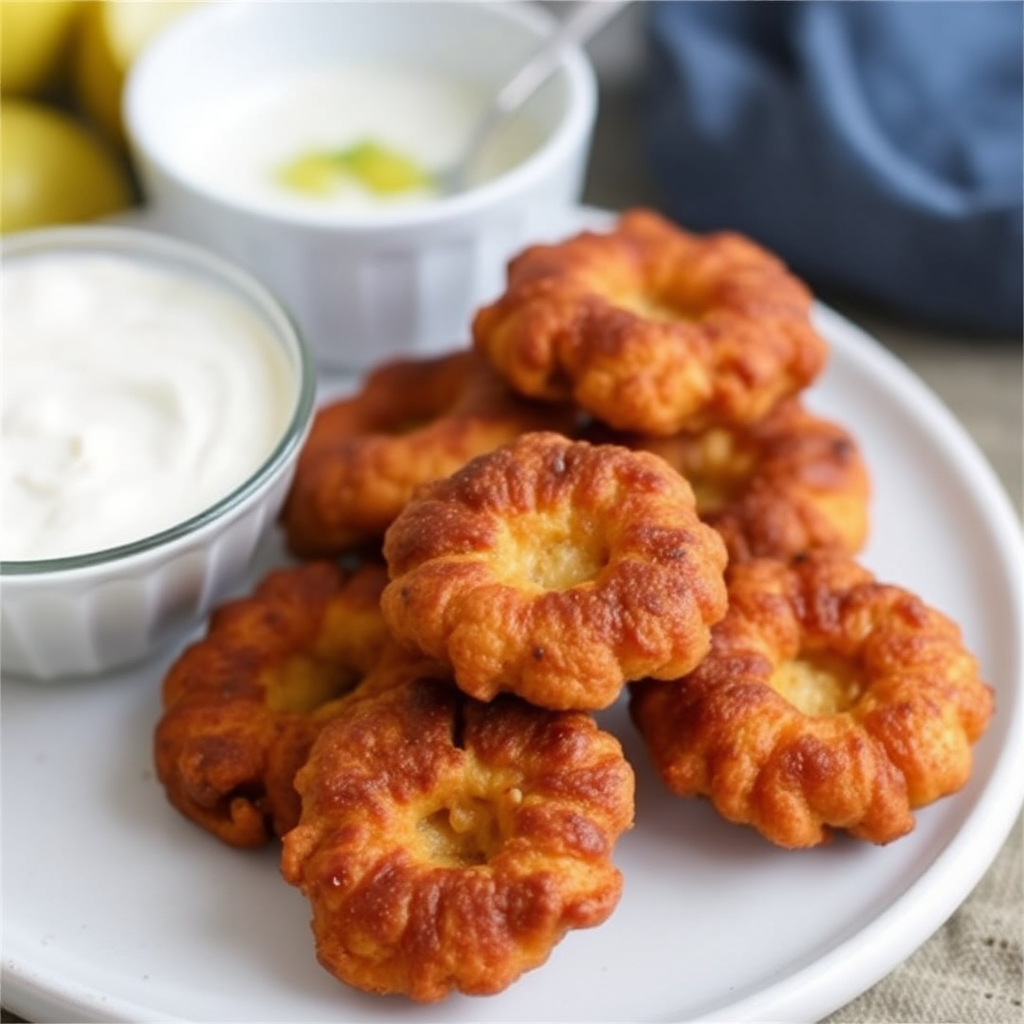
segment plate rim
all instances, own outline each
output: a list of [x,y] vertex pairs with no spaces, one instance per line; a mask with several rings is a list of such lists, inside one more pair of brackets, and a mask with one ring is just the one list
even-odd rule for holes
[[[820,958],[775,983],[706,1016],[706,1021],[815,1020],[844,1006],[885,977],[933,936],[963,903],[992,866],[1024,808],[1024,717],[1019,696],[1024,689],[1024,652],[1020,635],[1016,637],[1015,659],[1018,700],[992,774],[956,832],[929,865],[889,908]],[[843,353],[863,366],[872,361],[885,367],[888,377],[900,381],[889,389],[913,394],[915,409],[926,411],[930,422],[955,449],[957,468],[970,473],[984,493],[976,505],[985,508],[996,548],[1016,555],[1018,565],[1023,564],[1024,532],[1004,488],[981,449],[937,394],[911,369],[862,328],[826,304],[815,301],[815,317],[833,330],[848,335],[852,343]],[[1008,572],[1005,577],[1019,621],[1022,617],[1021,576]],[[924,885],[933,889],[936,876],[945,883],[936,899],[918,900],[917,893]],[[916,925],[908,928],[903,910],[911,902],[918,912]],[[973,824],[986,839],[983,857],[977,858],[978,834],[967,827]],[[895,958],[877,956],[880,948],[898,951]],[[884,958],[889,965],[880,971],[876,960]],[[843,991],[845,996],[836,1002],[835,991]],[[862,346],[871,359],[858,350]]]

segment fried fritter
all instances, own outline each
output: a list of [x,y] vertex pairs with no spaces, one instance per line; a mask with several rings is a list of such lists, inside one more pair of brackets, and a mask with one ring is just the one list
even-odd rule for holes
[[317,955],[322,965],[345,983],[373,993],[402,993],[421,1002],[438,1001],[454,991],[480,995],[500,992],[525,972],[541,965],[568,930],[596,926],[610,916],[620,897],[622,878],[611,857],[618,838],[632,824],[634,779],[619,743],[583,712],[546,712],[506,694],[485,705],[462,694],[447,679],[418,678],[403,682],[325,725],[295,783],[302,795],[301,822],[283,838],[282,872],[287,881],[301,888],[312,906]]
[[696,434],[682,433],[666,439],[594,428],[586,436],[592,440],[650,451],[660,456],[685,476],[695,492],[698,516],[722,535],[732,562],[758,557],[788,558],[813,551],[829,550],[854,556],[864,544],[869,528],[870,476],[854,435],[841,425],[810,413],[797,398],[786,400],[762,420],[745,427],[711,429]]
[[826,362],[827,344],[811,324],[812,294],[779,259],[744,236],[732,233],[695,236],[649,210],[629,210],[607,233],[584,232],[557,244],[531,246],[510,261],[505,292],[476,313],[472,327],[474,344],[523,395],[555,401],[571,401],[610,427],[660,436],[756,422],[781,400],[799,392],[816,378]]
[[571,410],[518,397],[480,356],[468,350],[437,357],[395,359],[372,372],[355,395],[329,403],[317,411],[280,518],[289,550],[301,557],[333,556],[379,540],[418,484],[446,476],[472,458],[533,429],[568,430],[574,415]]
[[697,519],[690,485],[659,457],[614,446],[596,446],[548,433],[530,434],[473,461],[452,476],[424,487],[390,527],[383,546],[391,578],[381,600],[385,618],[398,640],[452,666],[457,686],[484,701],[506,690],[541,706],[556,709],[598,709],[612,704],[627,680],[650,676],[670,678],[692,669],[708,650],[710,624],[721,618],[727,607],[723,573],[727,553],[719,536]]
[[772,842],[788,848],[815,846],[829,839],[833,830],[844,830],[857,838],[884,845],[912,830],[915,810],[963,787],[972,772],[972,746],[984,733],[993,710],[993,692],[979,677],[978,663],[964,646],[958,625],[905,589],[876,581],[868,570],[846,558],[822,555],[794,561],[754,560],[729,567],[729,612],[713,631],[712,650],[693,673],[672,681],[645,681],[632,687],[630,708],[657,769],[670,790],[682,796],[705,795],[729,821],[752,825]]
[[393,645],[380,612],[379,598],[387,577],[382,566],[366,566],[351,574],[327,562],[312,562],[302,566],[277,570],[264,579],[251,595],[228,602],[214,611],[206,635],[186,649],[172,664],[163,682],[163,713],[155,728],[155,768],[170,801],[181,813],[228,844],[243,847],[259,846],[289,830],[298,819],[299,801],[292,782],[321,726],[353,701],[378,687],[371,674]]

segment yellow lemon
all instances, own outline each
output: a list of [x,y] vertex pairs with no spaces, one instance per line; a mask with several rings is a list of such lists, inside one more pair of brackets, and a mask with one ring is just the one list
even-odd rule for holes
[[59,84],[66,65],[81,5],[71,0],[48,0],[44,2],[29,0],[3,0],[0,4],[0,90],[6,95],[35,95],[53,89]]
[[83,7],[81,28],[76,42],[73,64],[73,83],[76,96],[81,107],[110,140],[123,147],[126,142],[121,113],[121,98],[126,76],[135,60],[149,42],[170,23],[197,3],[186,0],[89,0]]
[[91,220],[125,209],[133,203],[133,192],[126,168],[105,143],[88,129],[68,115],[31,100],[7,98],[0,102],[0,232],[7,233],[56,224]]

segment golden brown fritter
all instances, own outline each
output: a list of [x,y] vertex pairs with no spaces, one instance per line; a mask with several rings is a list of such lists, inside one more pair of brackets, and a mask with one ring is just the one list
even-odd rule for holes
[[812,294],[778,259],[746,237],[728,232],[697,237],[647,209],[626,211],[608,233],[585,232],[557,244],[528,247],[509,263],[506,292],[477,312],[472,327],[474,344],[523,395],[555,401],[571,401],[614,428],[664,436],[721,425],[742,425],[757,421],[782,399],[803,390],[820,372],[826,361],[827,345],[811,324]]
[[482,358],[469,350],[436,357],[395,359],[372,372],[355,395],[326,404],[315,415],[311,431],[298,460],[295,476],[282,512],[286,542],[292,553],[302,557],[333,556],[379,540],[418,484],[448,475],[471,458],[533,429],[568,430],[574,415],[570,410],[518,397]]
[[345,983],[373,993],[403,993],[418,1001],[437,1001],[456,990],[472,995],[494,994],[543,962],[568,930],[596,926],[610,915],[620,898],[622,879],[611,858],[616,842],[633,818],[633,775],[617,741],[584,713],[544,711],[506,694],[485,705],[462,694],[449,681],[424,678],[403,682],[325,725],[295,783],[302,794],[302,820],[283,840],[282,872],[287,881],[301,888],[311,904],[317,955],[323,966]]
[[372,671],[393,644],[380,614],[379,598],[387,576],[382,566],[368,566],[350,574],[327,562],[312,562],[300,567],[275,570],[250,595],[228,602],[214,611],[206,635],[186,649],[172,664],[163,682],[163,713],[155,729],[155,766],[170,801],[181,813],[232,846],[256,847],[287,831],[298,820],[299,802],[292,782],[322,724],[377,685],[371,682]]
[[729,614],[715,627],[711,652],[692,674],[669,682],[645,681],[632,688],[630,709],[660,775],[672,791],[683,796],[706,795],[727,820],[752,825],[773,842],[785,847],[810,847],[826,841],[834,828],[882,845],[912,830],[914,810],[962,788],[972,771],[972,746],[986,729],[993,707],[993,691],[979,679],[977,662],[964,647],[958,626],[907,589],[877,582],[869,571],[849,559],[823,555],[795,561],[754,560],[729,567]]
[[557,709],[597,709],[612,704],[627,680],[649,676],[670,678],[692,669],[709,648],[709,625],[723,616],[727,604],[723,576],[726,554],[721,538],[697,519],[691,489],[684,479],[656,456],[612,446],[597,446],[547,433],[529,435],[473,461],[452,476],[425,487],[400,515],[386,534],[384,551],[391,579],[381,600],[385,618],[398,640],[452,666],[457,686],[484,701],[503,691],[513,692],[539,706]]
[[694,434],[682,433],[666,439],[618,432],[599,427],[589,430],[588,439],[650,451],[662,457],[687,478],[694,491],[698,516],[722,535],[732,563],[755,557],[787,558],[824,549],[853,556],[862,548],[869,530],[870,476],[856,440],[843,426],[812,414],[797,398],[786,400],[762,420],[745,427],[721,427]]

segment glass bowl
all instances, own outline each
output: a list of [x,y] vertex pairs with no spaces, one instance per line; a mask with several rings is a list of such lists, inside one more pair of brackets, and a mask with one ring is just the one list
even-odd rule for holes
[[[283,427],[258,467],[206,505],[171,524],[114,546],[51,557],[0,560],[0,663],[5,673],[45,680],[105,672],[141,660],[194,628],[214,604],[240,583],[262,540],[274,525],[292,477],[297,457],[311,424],[315,397],[315,367],[304,341],[277,299],[251,276],[218,257],[185,243],[141,230],[82,225],[16,234],[3,239],[2,256],[5,273],[22,261],[53,256],[103,256],[136,267],[153,267],[187,281],[198,281],[243,314],[246,324],[255,324],[280,355],[287,406]],[[11,337],[5,339],[5,383],[14,376]],[[5,395],[5,420],[15,403]],[[7,495],[4,520],[13,506]],[[17,469],[8,465],[5,478]]]

